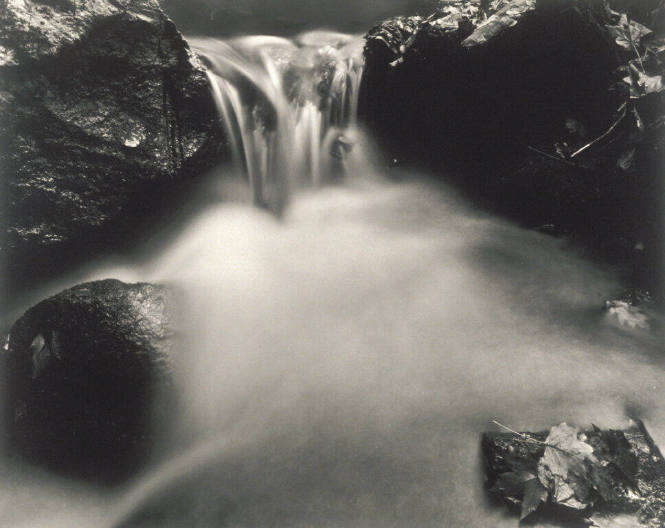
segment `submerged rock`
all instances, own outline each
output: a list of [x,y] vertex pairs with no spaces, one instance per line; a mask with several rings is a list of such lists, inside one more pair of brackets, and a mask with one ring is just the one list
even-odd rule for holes
[[604,311],[609,321],[621,328],[644,330],[651,330],[651,324],[649,317],[641,308],[623,300],[613,300],[605,302]]
[[77,285],[43,301],[27,311],[11,328],[2,364],[5,409],[4,418],[8,444],[31,460],[68,474],[104,480],[121,478],[140,468],[149,456],[157,430],[167,422],[174,396],[172,384],[174,321],[174,296],[167,288],[146,283],[126,284],[116,280],[104,280]]
[[637,290],[628,290],[620,298],[605,301],[603,309],[603,317],[606,323],[622,331],[636,333],[650,334],[656,339],[662,340],[663,320],[662,314],[654,302],[649,293]]
[[[520,519],[539,517],[549,525],[553,522],[562,526],[636,526],[661,527],[665,521],[665,460],[643,424],[639,421],[621,430],[600,430],[597,426],[585,432],[564,423],[551,428],[549,432],[529,433],[497,432],[483,433],[482,450],[485,458],[488,490],[503,500],[511,510],[520,511]],[[619,518],[629,524],[612,524],[613,520]]]
[[[404,17],[384,22],[366,34],[366,66],[361,95],[361,115],[387,149],[390,156],[451,173],[466,191],[529,226],[556,225],[560,233],[576,236],[605,254],[631,261],[634,247],[641,242],[647,271],[634,269],[639,281],[635,286],[658,292],[663,289],[653,271],[662,255],[661,216],[665,183],[661,173],[665,154],[665,90],[661,74],[665,71],[664,34],[612,9],[605,0],[456,0],[441,2],[442,8],[428,17]],[[637,2],[611,3],[643,14],[641,21],[650,22],[658,11],[638,9]]]
[[125,242],[139,218],[157,206],[171,186],[215,164],[221,154],[222,139],[206,74],[173,23],[164,15],[156,1],[118,0],[68,0],[50,1],[24,0],[8,2],[0,11],[0,163],[2,167],[3,227],[2,246],[7,273],[19,276],[35,275],[58,263],[66,250],[84,249],[88,255],[114,241]]

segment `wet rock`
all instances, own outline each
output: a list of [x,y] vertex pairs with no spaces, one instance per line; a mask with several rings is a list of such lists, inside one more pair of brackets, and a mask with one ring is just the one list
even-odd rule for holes
[[123,478],[137,470],[149,458],[157,430],[162,428],[174,411],[173,378],[174,294],[165,287],[145,283],[127,284],[111,279],[81,284],[47,299],[28,310],[12,327],[2,361],[4,417],[8,446],[18,451],[30,460],[68,474],[109,481]]
[[512,510],[520,513],[520,518],[563,526],[636,526],[661,527],[665,521],[665,460],[642,422],[637,421],[622,430],[601,430],[596,427],[585,431],[563,424],[554,427],[548,432],[530,433],[494,432],[482,434],[482,449],[486,464],[487,485],[489,492],[498,497]]
[[650,333],[657,339],[662,339],[662,332],[663,326],[662,321],[663,317],[649,293],[638,290],[628,290],[619,298],[605,301],[603,312],[604,318],[607,323],[623,331],[634,332]]
[[464,6],[479,6],[483,4],[468,0],[455,9],[438,11],[426,18],[415,17],[390,20],[370,30],[366,37],[366,70],[362,100],[365,119],[388,141],[401,130],[408,130],[410,136],[394,142],[408,148],[421,147],[418,154],[450,165],[461,162],[486,166],[523,154],[528,144],[538,143],[539,138],[552,138],[565,128],[565,119],[573,117],[585,123],[589,132],[598,119],[608,119],[616,107],[606,91],[615,78],[613,72],[621,63],[605,30],[596,20],[606,12],[582,0],[573,2],[522,0],[488,3],[487,9],[463,10]]
[[368,34],[366,38],[366,42],[365,53],[367,57],[372,57],[368,64],[394,64],[394,61],[403,56],[407,48],[407,44],[411,42],[422,26],[423,18],[418,16],[410,17],[399,17],[386,21],[380,25],[373,28]]
[[223,154],[222,138],[205,72],[183,38],[155,1],[119,0],[60,0],[56,1],[18,0],[8,2],[0,11],[0,163],[3,167],[2,190],[2,246],[7,274],[19,276],[36,275],[58,264],[67,252],[83,249],[88,255],[118,240],[125,244],[140,216],[159,206],[172,187],[216,163]]
[[640,308],[625,301],[619,300],[613,300],[605,302],[605,310],[608,320],[620,327],[631,329],[651,330],[651,326],[648,315]]
[[536,8],[536,0],[515,0],[511,2],[505,2],[505,6],[503,6],[490,15],[486,20],[480,22],[471,35],[464,39],[462,46],[466,48],[471,48],[485,44],[495,38],[498,38],[503,33],[519,23],[524,23],[524,19],[529,16],[535,14]]

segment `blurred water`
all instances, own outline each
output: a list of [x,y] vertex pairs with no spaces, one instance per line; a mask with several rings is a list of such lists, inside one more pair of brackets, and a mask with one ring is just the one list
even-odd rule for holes
[[[210,197],[248,194],[225,170],[212,175],[196,213],[149,251],[82,270],[33,295],[37,298],[82,281],[100,278],[171,283],[184,293],[176,375],[184,404],[170,436],[160,439],[161,460],[128,485],[109,490],[63,480],[14,460],[0,460],[0,526],[25,527],[363,527],[514,527],[518,520],[488,502],[483,486],[479,436],[496,420],[518,430],[539,430],[561,422],[619,428],[632,416],[644,419],[659,444],[665,445],[662,342],[647,332],[616,329],[601,314],[604,300],[618,296],[623,286],[614,274],[582,256],[564,240],[529,231],[472,210],[449,189],[413,174],[387,175],[371,155],[370,139],[354,126],[354,98],[360,73],[355,38],[317,31],[296,38],[250,37],[228,41],[198,39],[194,45],[209,63],[222,116],[236,141],[237,168],[254,186],[249,200],[281,210],[279,217],[240,201],[211,204]],[[354,147],[344,156],[339,177],[331,178],[329,133],[352,135]],[[324,75],[326,90],[316,90]],[[257,200],[256,179],[263,183]]]
[[247,36],[226,41],[207,38],[192,39],[193,48],[209,67],[208,73],[218,111],[230,143],[237,171],[245,174],[251,188],[254,204],[280,212],[287,202],[291,189],[319,185],[343,177],[354,148],[357,156],[363,153],[363,135],[357,125],[358,97],[364,62],[362,37],[327,31],[310,31],[292,39],[270,36]]
[[622,426],[630,413],[642,417],[662,446],[665,439],[665,402],[662,385],[663,365],[658,342],[646,334],[621,332],[603,320],[599,307],[622,287],[612,275],[578,255],[564,242],[469,211],[450,191],[420,179],[397,184],[383,183],[377,178],[298,195],[282,220],[244,205],[219,205],[201,211],[162,254],[139,266],[96,272],[129,280],[165,281],[181,286],[186,293],[186,321],[179,376],[186,406],[175,439],[163,439],[171,453],[145,476],[115,492],[64,484],[25,468],[7,469],[1,487],[0,525],[53,527],[68,526],[284,526],[513,527],[517,520],[487,502],[483,488],[478,436],[496,420],[517,429],[541,429],[564,420],[582,425]]

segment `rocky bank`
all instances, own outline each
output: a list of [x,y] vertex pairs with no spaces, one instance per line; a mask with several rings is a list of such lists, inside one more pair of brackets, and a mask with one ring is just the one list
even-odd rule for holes
[[120,0],[9,0],[0,7],[0,150],[2,210],[2,264],[9,289],[28,276],[32,280],[82,255],[91,256],[113,245],[127,243],[142,217],[160,207],[167,207],[174,188],[216,164],[225,154],[224,143],[204,70],[173,23],[164,15],[156,1]]

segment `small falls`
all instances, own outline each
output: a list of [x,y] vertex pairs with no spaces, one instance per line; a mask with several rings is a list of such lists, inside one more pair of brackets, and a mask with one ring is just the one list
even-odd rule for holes
[[248,36],[225,41],[213,39],[192,39],[193,47],[206,64],[216,104],[230,143],[236,169],[246,177],[252,190],[254,204],[277,211],[282,210],[292,189],[319,185],[342,177],[348,163],[347,159],[359,140],[357,124],[358,95],[363,66],[362,37],[326,31],[312,31],[291,39],[268,36]]
[[577,253],[565,240],[526,230],[473,209],[451,190],[421,175],[399,174],[389,183],[372,159],[371,141],[355,122],[362,69],[361,39],[331,32],[310,32],[293,39],[259,36],[229,40],[191,39],[195,49],[208,65],[217,104],[232,147],[237,170],[251,185],[254,204],[195,202],[196,211],[159,251],[73,275],[48,294],[84,281],[106,278],[171,284],[183,292],[183,322],[176,379],[183,409],[175,420],[173,437],[163,439],[158,460],[134,481],[113,490],[75,483],[12,460],[0,460],[0,526],[27,528],[179,528],[184,527],[513,528],[518,520],[488,501],[483,485],[479,438],[495,419],[518,430],[540,430],[565,420],[575,424],[622,428],[629,414],[646,420],[656,442],[665,445],[662,344],[636,332],[623,332],[605,323],[601,305],[623,289],[618,277]]

